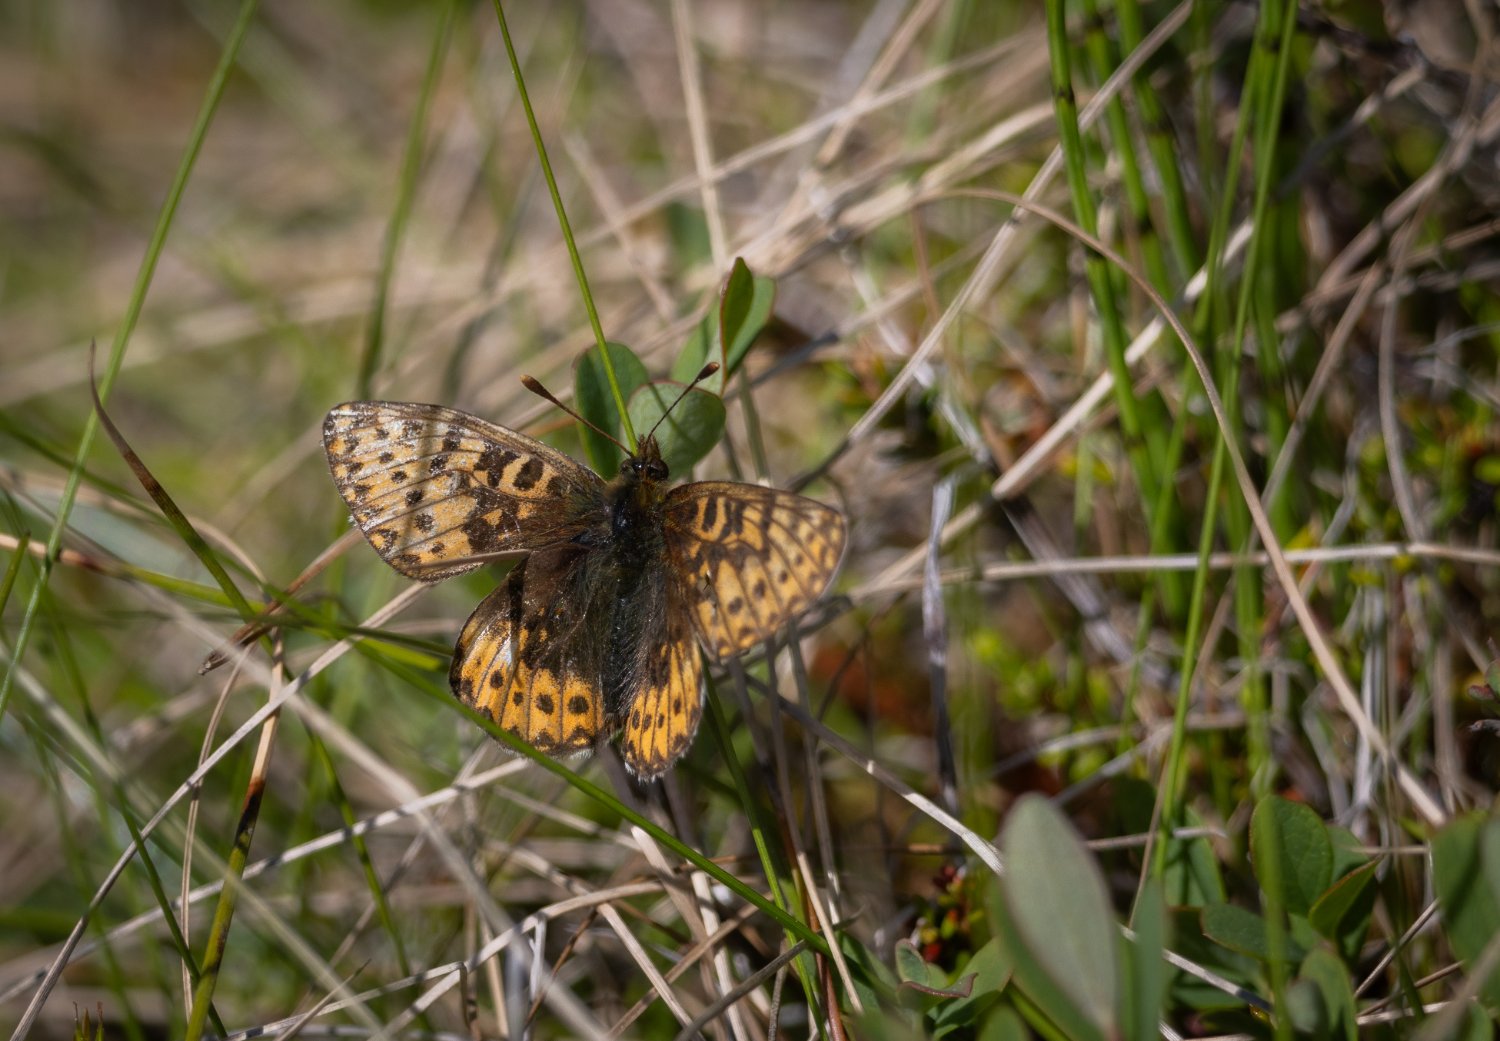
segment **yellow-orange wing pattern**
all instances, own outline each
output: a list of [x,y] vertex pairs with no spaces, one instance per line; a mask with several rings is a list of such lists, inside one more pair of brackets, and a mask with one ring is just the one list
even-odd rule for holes
[[720,661],[762,642],[808,608],[822,595],[834,576],[844,551],[846,530],[843,516],[836,510],[803,496],[753,485],[728,482],[696,482],[674,488],[665,496],[663,530],[668,557],[692,621],[706,650]]
[[693,625],[685,603],[669,603],[661,633],[646,652],[634,695],[622,712],[621,755],[627,767],[640,779],[649,780],[660,775],[689,748],[700,722],[703,707],[702,662],[693,638]]
[[542,752],[555,755],[589,751],[608,730],[599,626],[588,623],[589,593],[582,586],[586,553],[566,545],[540,550],[514,568],[505,582],[476,607],[459,637],[450,671],[450,685],[459,699]]
[[431,581],[466,572],[485,561],[472,559],[483,554],[525,551],[558,539],[582,515],[599,508],[604,483],[584,466],[539,441],[457,410],[426,404],[392,402],[350,402],[331,409],[324,422],[323,439],[332,475],[359,528],[384,560],[407,577]]

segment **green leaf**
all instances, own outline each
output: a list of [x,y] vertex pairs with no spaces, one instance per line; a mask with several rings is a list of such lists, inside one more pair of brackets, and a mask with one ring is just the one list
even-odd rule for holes
[[[1266,858],[1275,854],[1279,869],[1280,880],[1278,898],[1288,912],[1305,915],[1328,887],[1332,879],[1334,855],[1332,841],[1322,820],[1310,807],[1275,796],[1267,796],[1256,806],[1250,828],[1252,862],[1256,868],[1257,880],[1265,890],[1271,883],[1266,870]],[[1273,842],[1276,848],[1270,849],[1267,844]]]
[[1170,974],[1163,955],[1167,940],[1167,916],[1161,884],[1155,879],[1147,881],[1137,902],[1133,924],[1135,940],[1125,943],[1123,1000],[1120,1016],[1125,1028],[1125,1036],[1132,1041],[1156,1041],[1159,1035],[1158,1021]]
[[[1233,951],[1250,956],[1262,962],[1269,961],[1270,955],[1265,921],[1257,914],[1234,905],[1219,903],[1202,908],[1201,919],[1204,936]],[[1286,956],[1293,961],[1300,960],[1304,951],[1288,937]]]
[[979,1020],[982,1011],[1009,982],[1013,967],[1009,951],[997,938],[993,938],[974,953],[960,971],[971,980],[971,992],[969,996],[941,1003],[929,1013],[933,1026],[933,1038],[937,1039],[953,1031],[970,1026]]
[[1339,879],[1317,899],[1309,913],[1310,922],[1319,933],[1331,940],[1337,941],[1357,930],[1361,931],[1369,917],[1375,893],[1373,884],[1378,863],[1368,862]]
[[1317,985],[1312,981],[1300,979],[1292,981],[1287,987],[1282,1008],[1296,1033],[1321,1039],[1330,1038],[1329,1027],[1330,1012]]
[[1500,820],[1491,819],[1481,831],[1479,838],[1480,853],[1483,875],[1489,888],[1491,898],[1500,906]]
[[[1468,1008],[1464,1017],[1465,1021],[1460,1032],[1454,1035],[1456,1041],[1493,1041],[1494,1033],[1494,1023],[1479,1006],[1475,1005]],[[100,1036],[102,1041],[102,1031]]]
[[1040,960],[1022,936],[1020,927],[1011,913],[1011,900],[1001,879],[997,879],[987,894],[988,913],[1000,940],[1013,964],[1012,982],[1020,993],[1015,1000],[1027,1002],[1029,1019],[1045,1018],[1057,1027],[1049,1036],[1055,1036],[1059,1033],[1073,1041],[1107,1041],[1107,1034],[1085,1014],[1067,991],[1053,981]]
[[692,380],[709,361],[717,361],[721,367],[718,372],[701,383],[701,387],[721,396],[729,376],[738,369],[752,344],[768,323],[774,308],[775,284],[771,278],[752,276],[742,260],[737,259],[725,281],[718,303],[692,331],[671,368],[670,375],[672,379],[685,384]]
[[673,407],[684,388],[680,385],[664,382],[642,385],[630,399],[627,407],[633,423],[641,437],[655,427],[663,458],[672,475],[686,477],[694,465],[711,451],[723,435],[726,423],[726,408],[719,397],[701,389],[692,389]]
[[735,371],[752,344],[768,323],[774,308],[775,284],[772,279],[753,276],[742,258],[736,258],[726,281],[720,304],[720,341],[723,362],[728,374]]
[[[1500,933],[1500,899],[1496,896],[1500,881],[1500,866],[1495,853],[1500,822],[1478,811],[1455,819],[1435,835],[1430,846],[1436,895],[1446,928],[1449,944],[1468,972],[1473,973],[1488,947]],[[1492,1015],[1500,1010],[1500,973],[1492,972],[1480,985],[1480,996]]]
[[[1248,986],[1256,984],[1262,967],[1251,957],[1212,941],[1204,932],[1202,917],[1205,909],[1188,907],[1168,909],[1172,950],[1195,963],[1209,969],[1233,982]],[[1184,972],[1174,970],[1170,990],[1170,1003],[1202,1011],[1242,1009],[1243,1004],[1240,1000]]]
[[976,1041],[1030,1041],[1032,1035],[1026,1027],[1024,1021],[1015,1010],[1007,1006],[1001,1006],[994,1009],[985,1019],[976,1036]]
[[1075,1037],[1105,1037],[1120,1034],[1116,1018],[1120,977],[1115,923],[1100,869],[1064,816],[1045,798],[1024,795],[1013,808],[1003,830],[1000,843],[1007,870],[999,885],[1002,895],[999,911],[1014,928],[1002,930],[1015,958],[1015,980],[1049,1018]]
[[[605,370],[601,354],[597,346],[584,353],[578,362],[575,374],[575,406],[581,415],[608,433],[623,440],[623,426]],[[647,369],[630,348],[610,341],[607,346],[622,396],[628,403],[635,390],[650,380]],[[581,436],[585,450],[595,471],[609,478],[616,474],[621,456],[620,448],[592,429],[581,428]]]
[[837,937],[856,992],[866,1012],[879,1009],[882,1003],[881,994],[888,994],[896,988],[898,981],[886,966],[863,944],[848,932],[840,932]]
[[1316,1032],[1317,1037],[1332,1040],[1341,1037],[1347,1041],[1358,1041],[1357,1011],[1348,968],[1330,950],[1320,949],[1311,952],[1300,967],[1300,982],[1314,986],[1321,997],[1322,1019],[1321,1029]]
[[1324,824],[1334,848],[1333,878],[1340,879],[1362,866],[1370,862],[1370,857],[1360,849],[1363,845],[1360,839],[1347,829],[1333,824]]
[[[670,370],[670,379],[683,384],[690,382],[701,370],[708,361],[717,360],[719,315],[717,309],[713,309],[693,328]],[[725,372],[721,371],[702,382],[699,386],[718,394],[722,394]]]
[[936,997],[966,998],[971,994],[975,976],[971,974],[965,974],[955,981],[950,981],[948,974],[940,967],[926,960],[910,939],[902,939],[895,944],[895,961],[901,987],[915,990],[923,994]]
[[846,1012],[844,1018],[847,1035],[865,1041],[921,1041],[926,1037],[918,1011],[906,1008],[897,1008],[887,1000],[873,1005],[865,1005],[861,1014],[855,1016]]
[[[1226,900],[1226,892],[1212,845],[1205,836],[1187,839],[1173,838],[1168,840],[1163,885],[1167,905],[1199,907]],[[1138,779],[1122,778],[1115,784],[1116,804],[1121,820],[1120,831],[1127,833],[1144,833],[1156,829],[1154,818],[1156,794],[1154,786]],[[1187,808],[1181,806],[1173,830],[1201,827],[1204,821]]]

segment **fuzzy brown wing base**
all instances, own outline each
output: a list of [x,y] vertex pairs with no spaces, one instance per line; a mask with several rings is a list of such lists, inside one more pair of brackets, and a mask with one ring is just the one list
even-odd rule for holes
[[513,569],[505,582],[475,608],[459,638],[450,670],[450,685],[459,699],[542,752],[555,755],[591,750],[612,728],[605,706],[603,644],[589,628],[587,592],[579,589],[584,554],[568,546],[539,551]]

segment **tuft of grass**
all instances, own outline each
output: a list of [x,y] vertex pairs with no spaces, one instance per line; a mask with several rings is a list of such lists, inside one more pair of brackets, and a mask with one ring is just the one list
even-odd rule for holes
[[[0,1019],[19,1037],[306,1036],[1047,1038],[1489,1036],[1500,1001],[1500,826],[1494,819],[1500,595],[1500,348],[1492,149],[1496,24],[1481,5],[1365,12],[1279,3],[812,4],[239,5],[234,15],[192,3],[106,12],[69,2],[5,9],[1,198],[3,336],[0,357]],[[507,564],[428,587],[398,579],[351,532],[316,441],[325,410],[349,395],[447,403],[528,431],[602,467],[616,451],[522,389],[531,373],[612,435],[630,437],[711,360],[721,365],[662,436],[695,472],[805,490],[845,510],[852,539],[834,594],[776,643],[711,673],[704,733],[661,784],[636,785],[607,748],[588,761],[548,761],[450,697],[446,656],[462,621]],[[107,343],[91,403],[89,349]]]

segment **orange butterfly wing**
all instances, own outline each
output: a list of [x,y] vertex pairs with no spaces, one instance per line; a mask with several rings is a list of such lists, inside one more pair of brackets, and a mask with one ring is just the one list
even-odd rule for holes
[[609,727],[603,685],[603,647],[596,618],[587,617],[593,605],[584,584],[586,551],[573,546],[561,545],[538,551],[512,569],[506,581],[475,608],[457,641],[449,679],[456,697],[539,750],[552,755],[589,751]]
[[485,562],[480,555],[529,550],[558,539],[578,516],[600,502],[604,482],[584,466],[539,441],[457,410],[432,405],[395,402],[350,402],[331,409],[324,421],[323,440],[333,478],[361,531],[385,561],[407,577],[431,581],[467,572]]
[[665,497],[663,530],[669,561],[678,575],[680,588],[693,624],[706,650],[718,660],[743,652],[771,636],[815,603],[830,584],[842,557],[847,535],[841,512],[800,495],[753,485],[729,482],[697,482],[673,488]]

